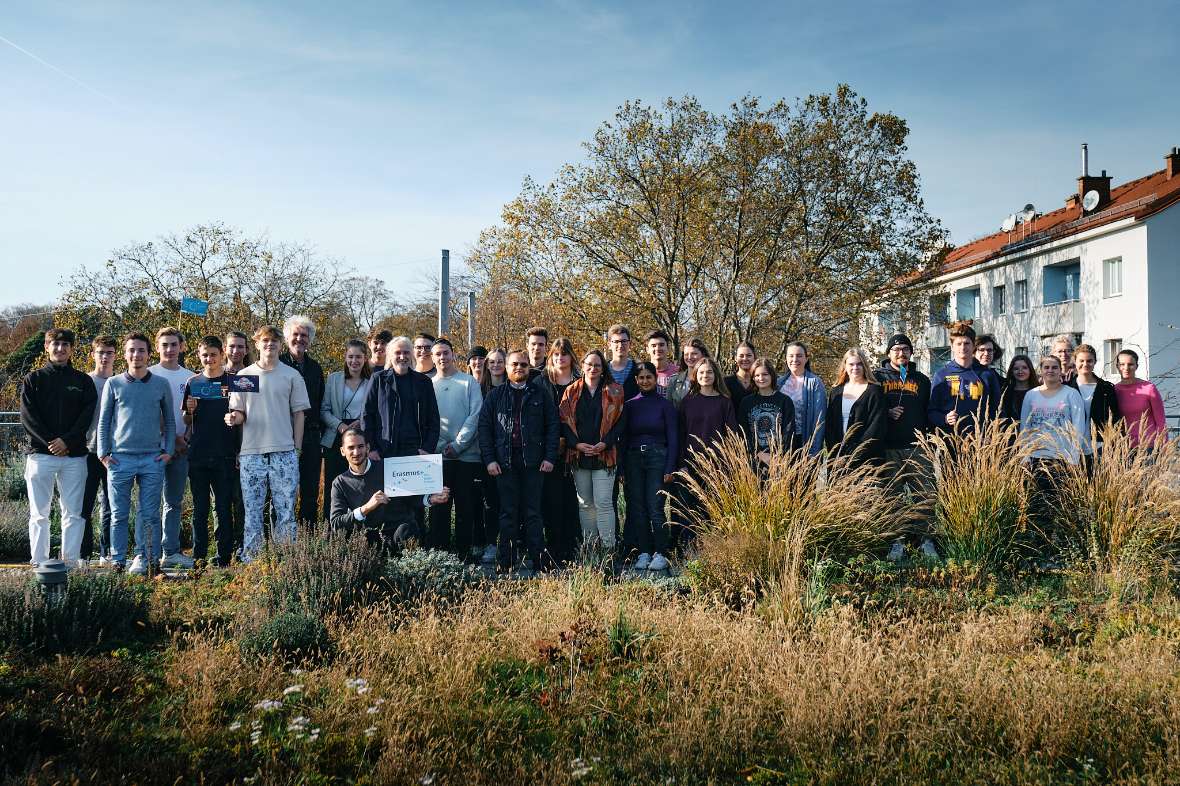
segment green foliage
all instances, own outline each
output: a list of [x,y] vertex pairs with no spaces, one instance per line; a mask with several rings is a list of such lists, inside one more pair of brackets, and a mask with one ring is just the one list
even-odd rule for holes
[[132,636],[147,621],[147,603],[145,595],[121,576],[84,573],[72,573],[64,589],[48,595],[30,574],[22,571],[0,575],[0,648],[11,651],[60,653],[87,651],[100,645],[104,647]]
[[397,603],[410,605],[425,601],[448,603],[456,601],[469,589],[483,580],[482,573],[448,552],[423,549],[411,549],[388,561],[384,571],[385,589],[390,599]]
[[0,495],[0,560],[11,561],[24,561],[29,558],[28,515],[26,505]]
[[329,650],[331,642],[327,628],[321,619],[303,611],[285,611],[264,619],[254,626],[247,628],[239,638],[239,647],[244,654],[262,656],[276,655],[288,660],[298,660],[315,657]]

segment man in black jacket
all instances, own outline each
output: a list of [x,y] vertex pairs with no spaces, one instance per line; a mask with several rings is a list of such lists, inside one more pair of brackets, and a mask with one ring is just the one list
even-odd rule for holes
[[370,458],[375,460],[388,456],[424,455],[436,451],[440,428],[439,414],[432,381],[412,368],[413,344],[407,337],[398,336],[387,345],[387,352],[391,354],[391,368],[374,372],[366,399],[363,420],[365,436],[370,450]]
[[348,462],[348,470],[335,478],[330,489],[330,524],[335,529],[350,532],[357,523],[363,524],[369,543],[376,545],[400,547],[410,540],[422,540],[416,512],[434,504],[444,504],[450,499],[449,489],[445,487],[438,493],[421,497],[414,496],[390,497],[384,493],[384,474],[381,462],[369,459],[369,447],[362,431],[350,428],[342,436],[341,453]]
[[[930,379],[919,371],[912,361],[913,347],[909,337],[899,333],[890,338],[887,350],[889,358],[874,373],[883,388],[887,408],[885,450],[886,460],[892,471],[894,479],[890,486],[890,494],[902,494],[914,485],[906,477],[915,470],[917,435],[928,428],[928,409],[931,387]],[[896,561],[904,552],[904,544],[899,540],[890,551],[890,558]],[[935,554],[933,544],[928,538],[923,540],[922,549],[928,555]]]
[[541,566],[540,556],[544,546],[540,504],[543,481],[541,473],[552,472],[557,456],[560,428],[557,407],[541,379],[529,379],[530,362],[525,352],[516,349],[507,358],[507,383],[492,389],[482,404],[479,421],[479,440],[482,460],[490,476],[495,478],[500,498],[500,519],[498,557],[500,570],[510,570],[515,563],[518,511],[523,511],[526,549],[535,566]]
[[284,338],[289,350],[280,356],[280,361],[296,369],[303,379],[307,390],[309,407],[305,412],[302,444],[297,446],[299,466],[299,503],[297,519],[304,522],[314,522],[318,519],[320,482],[322,468],[320,407],[324,397],[325,381],[322,366],[307,353],[315,337],[315,327],[310,318],[302,315],[296,315],[288,318],[284,324]]
[[30,507],[29,532],[32,565],[47,561],[50,556],[50,512],[55,485],[59,493],[62,518],[61,559],[71,568],[79,562],[84,524],[82,511],[87,472],[87,436],[97,404],[97,394],[94,383],[84,372],[74,369],[70,363],[75,341],[74,332],[63,329],[52,329],[45,334],[44,346],[50,361],[48,365],[27,375],[22,382],[20,414],[22,424],[30,439],[25,472]]

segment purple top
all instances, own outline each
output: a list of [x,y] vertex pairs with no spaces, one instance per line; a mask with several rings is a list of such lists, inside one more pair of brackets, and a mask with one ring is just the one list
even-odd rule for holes
[[702,441],[706,447],[720,442],[727,432],[737,432],[738,428],[734,407],[730,398],[724,395],[710,396],[697,394],[687,396],[682,402],[679,414],[680,432],[680,468],[686,466],[689,449],[694,448],[700,449]]
[[675,472],[679,456],[678,416],[674,406],[655,389],[649,393],[641,393],[626,401],[624,407],[625,430],[620,441],[620,455],[625,456],[628,449],[643,446],[661,446],[666,448],[666,454],[664,475]]

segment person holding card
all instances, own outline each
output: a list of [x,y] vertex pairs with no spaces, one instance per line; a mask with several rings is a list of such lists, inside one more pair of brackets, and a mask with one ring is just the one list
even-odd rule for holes
[[233,467],[238,451],[240,428],[226,424],[231,374],[225,371],[222,341],[216,336],[206,336],[198,343],[198,354],[204,371],[186,383],[183,395],[183,417],[189,448],[189,466],[188,471],[193,502],[193,557],[197,560],[206,560],[208,551],[208,527],[211,494],[216,508],[215,536],[216,554],[212,563],[214,567],[228,567],[233,552],[234,536],[231,510]]
[[295,502],[300,479],[298,453],[302,445],[305,413],[310,407],[306,385],[300,372],[279,360],[283,337],[275,326],[263,326],[254,333],[254,340],[260,358],[234,378],[225,422],[231,426],[243,426],[239,459],[241,483],[246,515],[242,560],[250,563],[262,548],[264,504],[269,490],[275,512],[274,537],[283,540],[294,540],[296,535]]
[[400,548],[410,541],[421,541],[416,511],[435,505],[445,505],[450,499],[450,490],[444,486],[440,492],[430,495],[389,497],[384,492],[384,473],[381,461],[369,459],[370,451],[363,430],[356,428],[349,428],[344,431],[339,450],[347,462],[347,469],[334,479],[330,489],[330,525],[335,529],[351,533],[358,524],[362,524],[370,544],[390,548]]

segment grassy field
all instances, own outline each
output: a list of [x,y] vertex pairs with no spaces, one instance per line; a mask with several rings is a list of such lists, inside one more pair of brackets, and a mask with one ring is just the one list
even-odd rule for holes
[[448,555],[416,550],[389,561],[359,540],[311,532],[251,565],[170,582],[77,573],[64,597],[47,600],[21,570],[0,577],[0,780],[17,783],[183,783],[630,784],[634,783],[887,784],[1176,783],[1180,781],[1180,617],[1175,567],[1173,456],[1157,452],[1149,468],[1116,458],[1087,487],[1134,496],[1132,508],[1095,504],[1088,515],[1062,508],[1050,534],[1028,521],[1036,484],[996,435],[996,465],[968,488],[955,485],[955,473],[981,471],[943,459],[944,496],[905,499],[928,518],[944,552],[975,557],[881,562],[903,511],[884,512],[874,471],[837,466],[826,480],[802,459],[774,469],[760,484],[743,475],[738,449],[700,471],[720,494],[699,515],[699,550],[671,580],[612,576],[592,561],[551,577],[493,582]]

